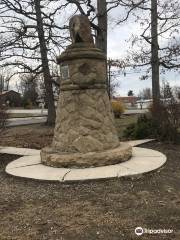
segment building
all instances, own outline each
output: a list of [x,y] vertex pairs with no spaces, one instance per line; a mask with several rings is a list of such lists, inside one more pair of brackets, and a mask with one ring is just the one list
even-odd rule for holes
[[15,91],[12,90],[8,91],[4,91],[0,93],[0,104],[5,105],[12,107],[20,107],[21,105],[21,97],[20,93],[19,93]]
[[125,97],[115,97],[113,98],[114,100],[122,102],[124,105],[124,106],[128,108],[129,106],[129,108],[134,107],[136,107],[137,100],[139,100],[139,98],[135,96],[129,96]]

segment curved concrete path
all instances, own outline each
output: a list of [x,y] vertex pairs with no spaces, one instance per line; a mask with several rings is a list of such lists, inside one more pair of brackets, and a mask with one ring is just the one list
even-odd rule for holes
[[[163,154],[157,151],[149,149],[137,147],[133,147],[133,154],[132,158],[128,161],[119,164],[101,167],[89,168],[80,169],[60,168],[55,168],[46,166],[41,164],[40,157],[40,151],[36,150],[29,149],[29,151],[24,152],[26,156],[20,158],[8,164],[6,168],[7,173],[15,176],[34,179],[45,180],[54,180],[62,182],[87,180],[98,179],[114,178],[134,176],[140,175],[145,173],[150,172],[161,167],[166,161],[166,156]],[[132,146],[135,144],[141,144],[148,141],[146,140],[134,141],[129,142]],[[23,150],[21,149],[19,155],[23,155]],[[2,152],[2,148],[0,148],[0,152]],[[32,151],[32,155],[29,153]],[[18,151],[15,152],[18,154]],[[12,155],[12,148],[11,153]]]

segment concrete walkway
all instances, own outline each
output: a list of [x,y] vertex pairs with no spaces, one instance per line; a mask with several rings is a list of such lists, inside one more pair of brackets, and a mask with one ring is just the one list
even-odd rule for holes
[[[0,147],[0,153],[4,153],[22,155],[26,155],[8,164],[6,168],[7,173],[15,176],[34,179],[45,180],[54,180],[62,182],[81,181],[85,180],[102,179],[111,178],[128,177],[140,175],[149,172],[153,171],[161,167],[166,161],[166,156],[160,152],[149,149],[137,147],[133,147],[133,151],[132,158],[128,161],[118,164],[108,166],[100,167],[96,167],[80,169],[68,168],[59,168],[49,167],[41,164],[40,151],[31,149],[16,148],[4,147]],[[148,140],[143,140],[132,142],[134,141],[129,142],[132,146],[136,144],[141,144],[148,141],[152,141],[152,139]]]
[[4,146],[0,146],[0,153],[9,154],[17,155],[22,156],[31,156],[38,155],[40,154],[40,150],[25,148],[10,147],[6,146],[8,147]]

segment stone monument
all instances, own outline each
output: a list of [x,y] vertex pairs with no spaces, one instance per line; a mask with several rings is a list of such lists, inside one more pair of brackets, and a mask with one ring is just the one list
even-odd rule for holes
[[86,16],[76,15],[70,19],[70,35],[73,43],[56,59],[60,67],[61,74],[60,93],[57,109],[57,115],[53,141],[50,147],[47,147],[41,150],[41,161],[46,165],[56,167],[75,167],[79,168],[101,166],[115,164],[129,159],[132,154],[132,150],[130,146],[125,143],[120,143],[117,134],[114,124],[114,120],[106,88],[106,57],[100,49],[95,48],[93,38],[91,32],[90,22]]

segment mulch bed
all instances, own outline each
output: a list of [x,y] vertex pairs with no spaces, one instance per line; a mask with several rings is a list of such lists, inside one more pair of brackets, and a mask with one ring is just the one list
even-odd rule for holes
[[[68,184],[55,182],[37,181],[28,179],[16,178],[5,173],[4,170],[7,163],[17,158],[18,156],[2,154],[0,156],[0,240],[94,240],[98,239],[109,240],[121,240],[144,239],[164,240],[180,239],[180,207],[180,193],[179,189],[180,179],[180,145],[165,144],[153,142],[141,146],[158,150],[166,154],[168,158],[167,163],[159,170],[134,179],[125,178],[108,180]],[[167,234],[153,235],[145,234],[140,237],[135,235],[134,230],[138,226],[151,229],[172,229],[175,231],[171,234]]]

